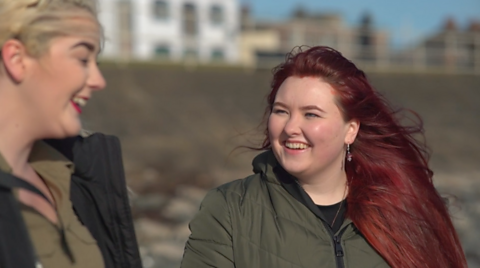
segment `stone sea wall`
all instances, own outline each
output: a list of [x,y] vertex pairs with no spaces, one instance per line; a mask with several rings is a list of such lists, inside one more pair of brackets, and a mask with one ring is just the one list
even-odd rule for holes
[[[223,183],[248,175],[251,171],[250,161],[257,152],[237,147],[258,145],[262,138],[261,123],[271,75],[268,71],[248,71],[230,68],[218,69],[188,69],[187,68],[146,66],[106,66],[102,68],[108,84],[106,90],[96,93],[86,108],[83,119],[86,129],[118,135],[122,142],[126,175],[131,192],[131,201],[140,248],[146,268],[162,268],[179,267],[185,243],[189,234],[188,223],[196,212],[202,199],[208,190]],[[431,166],[435,173],[434,180],[440,192],[449,198],[454,221],[469,260],[470,267],[480,267],[480,175],[480,102],[480,76],[465,75],[372,73],[368,76],[377,89],[388,97],[395,106],[413,109],[423,118],[427,143],[432,153]]]

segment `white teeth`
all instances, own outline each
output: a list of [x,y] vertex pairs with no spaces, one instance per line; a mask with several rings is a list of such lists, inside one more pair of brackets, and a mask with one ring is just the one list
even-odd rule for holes
[[77,105],[81,107],[85,107],[87,103],[87,100],[84,99],[79,97],[75,97],[73,100],[73,102],[77,104]]
[[306,149],[308,146],[306,144],[302,143],[292,143],[288,142],[284,144],[287,146],[285,147],[292,149]]

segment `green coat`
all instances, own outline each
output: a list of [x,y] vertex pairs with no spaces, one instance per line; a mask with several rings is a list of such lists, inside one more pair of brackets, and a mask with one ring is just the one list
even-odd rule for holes
[[[209,192],[201,204],[200,210],[190,224],[191,235],[186,245],[181,268],[201,268],[206,267],[235,268],[321,268],[334,268],[339,267],[354,268],[377,268],[390,267],[376,251],[371,247],[349,219],[345,220],[341,228],[335,235],[340,243],[335,243],[333,234],[325,226],[322,220],[313,213],[302,203],[293,197],[282,185],[273,170],[278,164],[271,150],[256,156],[253,162],[255,174],[241,180],[237,180],[219,187]],[[338,252],[338,259],[335,252]]]

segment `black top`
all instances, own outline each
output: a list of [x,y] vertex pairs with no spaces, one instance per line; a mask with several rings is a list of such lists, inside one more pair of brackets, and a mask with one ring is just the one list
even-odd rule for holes
[[[322,206],[324,205],[317,205],[324,217],[327,222],[331,227],[334,233],[338,231],[342,224],[344,220],[346,208],[346,200],[344,200],[340,202],[332,205]],[[338,211],[338,216],[337,214]]]

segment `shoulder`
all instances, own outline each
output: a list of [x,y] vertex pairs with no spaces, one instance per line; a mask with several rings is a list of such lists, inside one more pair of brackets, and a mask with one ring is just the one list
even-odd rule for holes
[[238,179],[228,183],[222,185],[218,187],[213,190],[224,196],[224,198],[228,199],[236,197],[243,198],[254,193],[261,191],[265,187],[266,182],[260,174],[254,174],[242,179]]
[[259,175],[252,175],[243,179],[239,179],[222,185],[209,191],[201,202],[199,210],[194,219],[191,221],[190,226],[192,233],[195,231],[196,235],[201,235],[197,232],[211,233],[210,227],[219,225],[229,233],[230,233],[229,228],[231,228],[232,220],[236,221],[239,211],[245,210],[245,206],[250,207],[248,200],[251,200],[250,196],[252,192],[257,192],[259,187],[262,183]]
[[268,202],[269,198],[269,192],[268,188],[271,187],[267,181],[263,179],[260,174],[254,174],[242,179],[238,179],[220,186],[209,191],[202,202],[201,209],[216,210],[223,210],[223,211],[232,209],[237,210],[243,207],[250,207],[250,205]]

